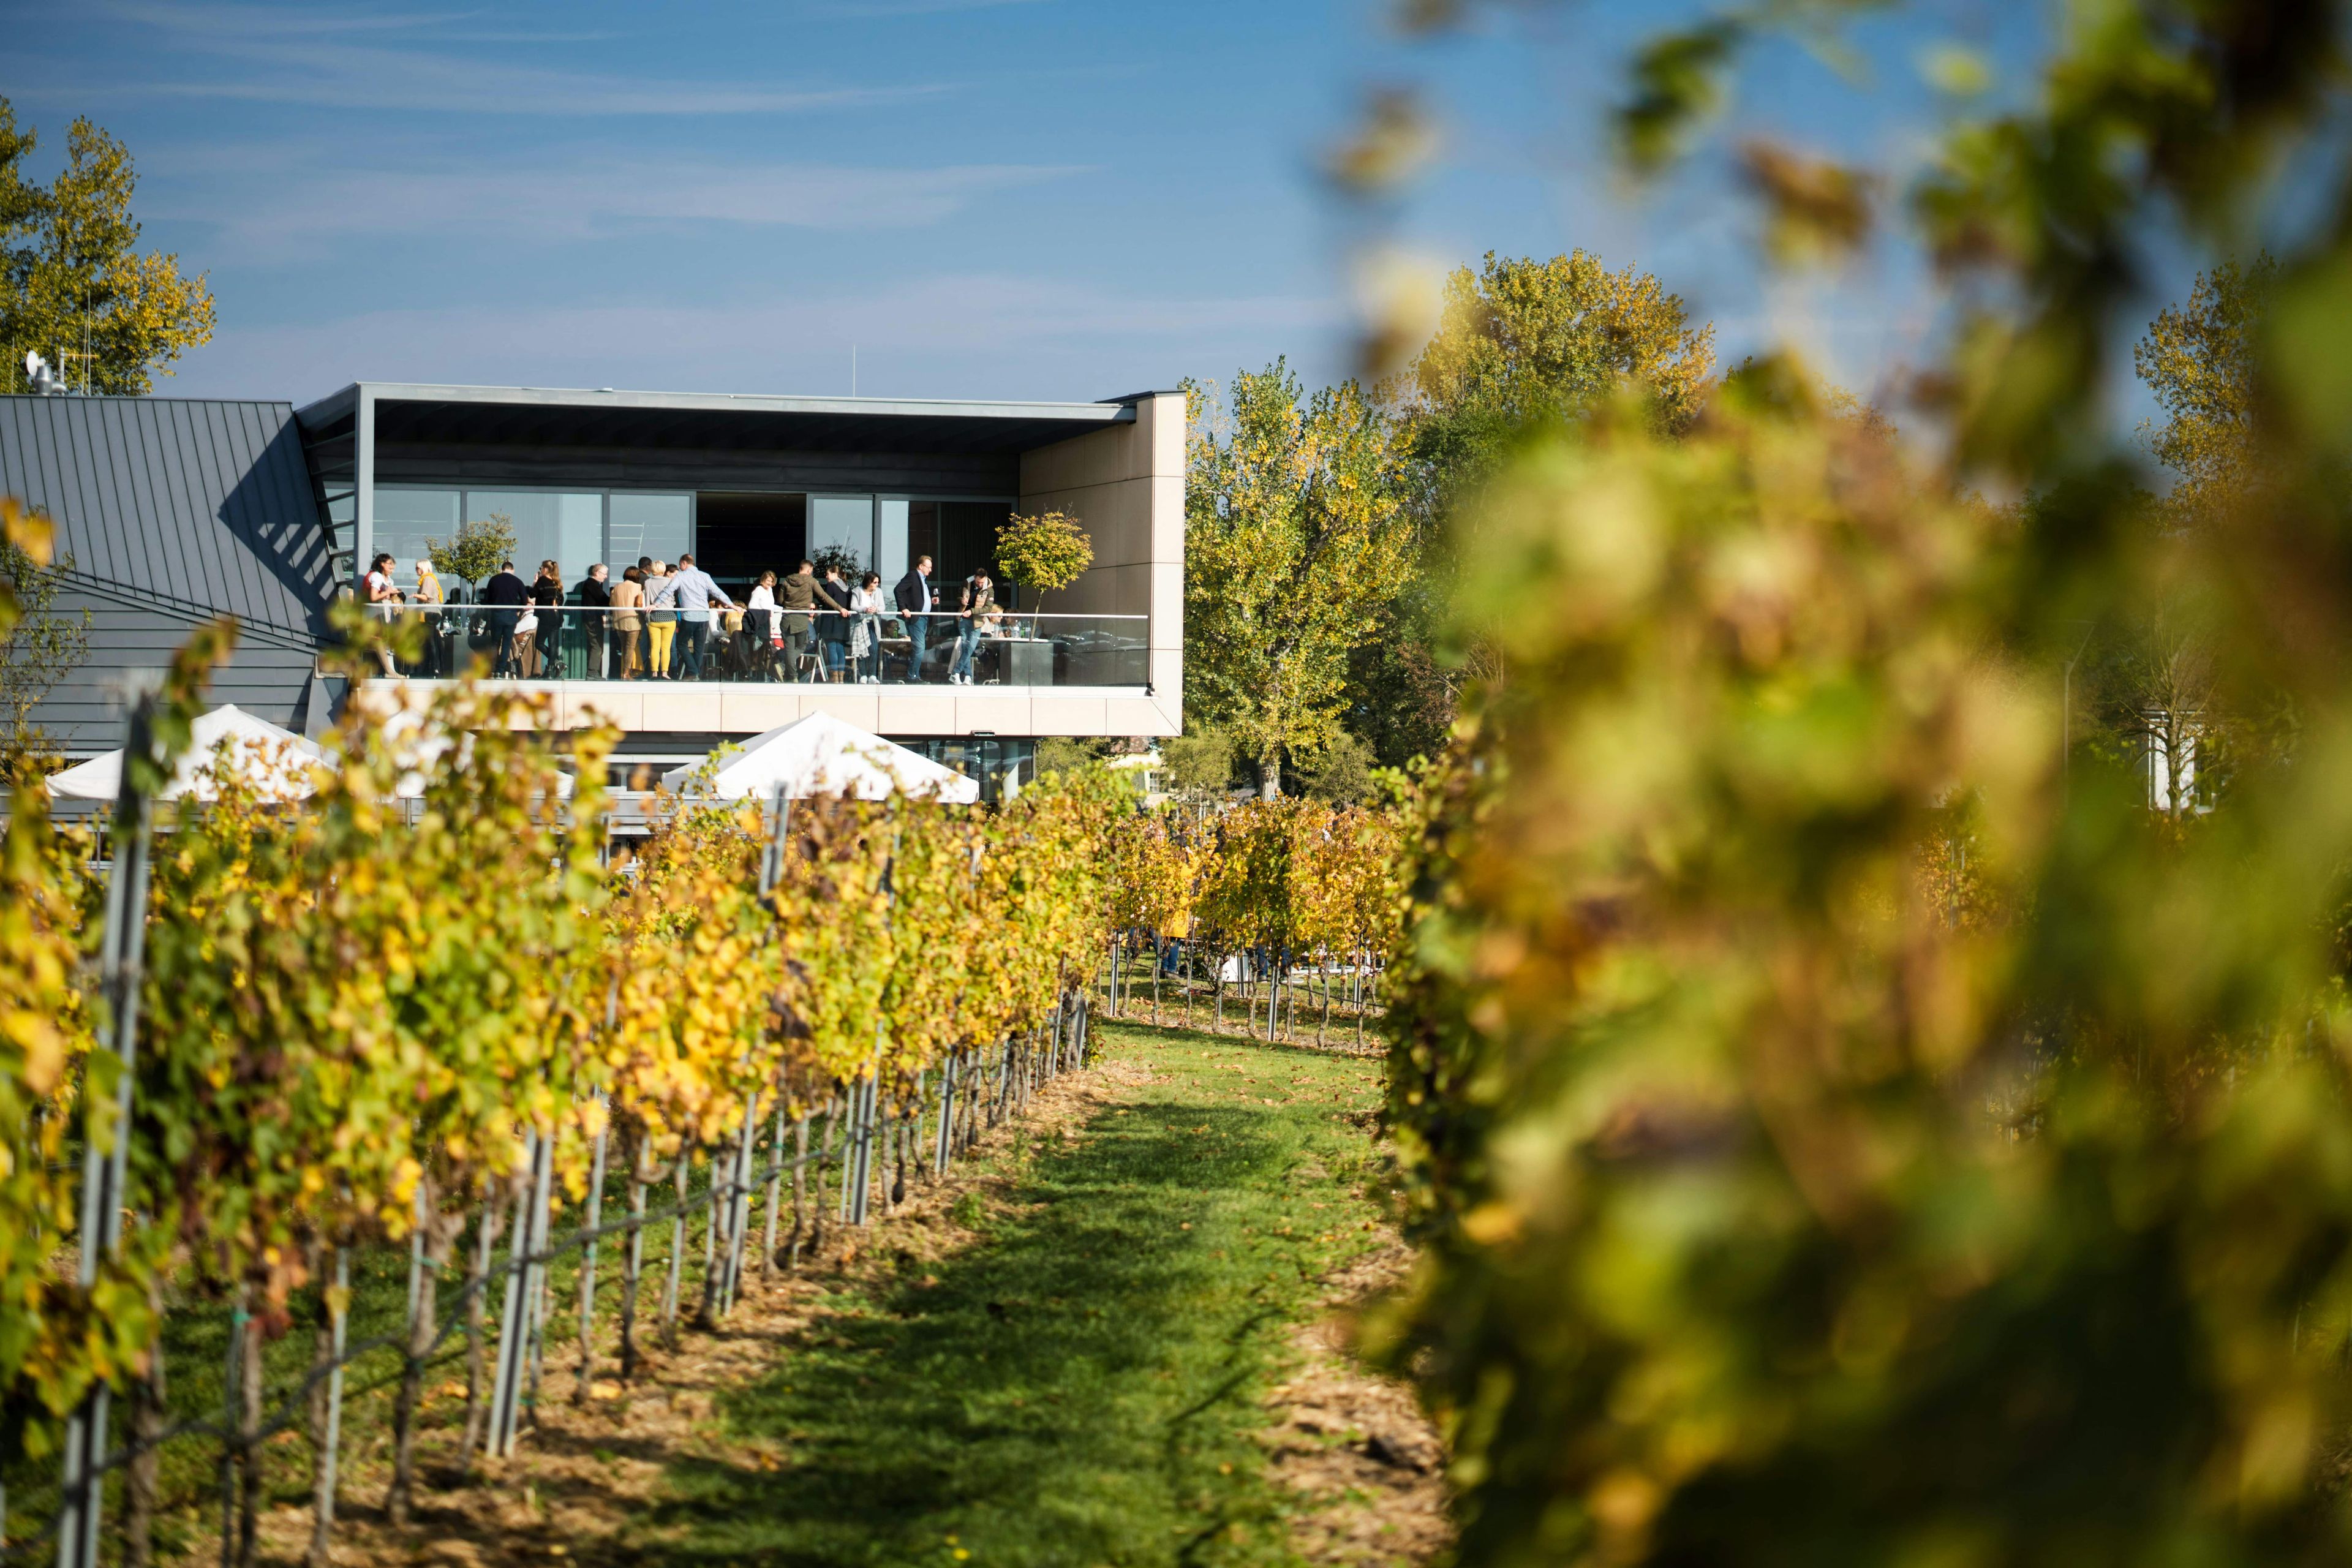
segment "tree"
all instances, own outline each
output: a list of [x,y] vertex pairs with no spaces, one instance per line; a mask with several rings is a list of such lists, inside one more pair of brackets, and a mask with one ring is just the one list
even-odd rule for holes
[[1258,771],[1263,793],[1276,795],[1283,760],[1317,754],[1339,733],[1349,654],[1379,634],[1381,610],[1404,584],[1411,529],[1404,506],[1402,432],[1352,381],[1304,398],[1297,375],[1279,359],[1265,371],[1237,375],[1224,408],[1213,408],[1207,389],[1189,384],[1186,609],[1187,674],[1198,716],[1228,730]]
[[1579,249],[1543,260],[1486,254],[1478,271],[1459,268],[1447,279],[1441,327],[1412,367],[1412,389],[1424,407],[1451,416],[1477,411],[1519,426],[1576,415],[1631,383],[1649,396],[1660,428],[1674,430],[1688,426],[1712,378],[1714,328],[1690,326],[1682,298],[1666,291],[1657,279],[1630,265],[1612,274],[1599,257]]
[[1599,257],[1581,249],[1544,259],[1486,256],[1479,268],[1459,268],[1446,280],[1442,323],[1398,390],[1410,449],[1409,487],[1415,532],[1413,565],[1401,592],[1381,609],[1378,634],[1356,651],[1349,680],[1349,728],[1370,742],[1380,762],[1395,767],[1442,750],[1464,686],[1496,675],[1485,639],[1447,637],[1454,563],[1475,546],[1473,500],[1529,435],[1583,419],[1601,404],[1631,392],[1647,404],[1657,429],[1671,432],[1686,428],[1715,376],[1714,328],[1692,324],[1682,299],[1632,265],[1612,272]]
[[2134,368],[2168,417],[2160,429],[2144,424],[2142,433],[2154,455],[2179,478],[2168,501],[2176,520],[2184,522],[2210,517],[2227,506],[2231,493],[2245,481],[2252,430],[2254,332],[2276,282],[2277,263],[2265,252],[2247,266],[2227,261],[2197,278],[2186,302],[2162,310],[2133,350]]
[[[87,654],[88,612],[78,617],[58,614],[52,608],[65,574],[73,569],[73,558],[66,554],[48,563],[12,538],[0,538],[0,586],[14,603],[15,614],[0,626],[0,765],[50,749],[43,731],[30,721],[30,712]],[[46,541],[50,535],[43,518],[39,537]]]
[[1202,723],[1190,728],[1187,733],[1170,739],[1162,747],[1171,793],[1204,801],[1222,801],[1231,786],[1234,763],[1234,745],[1230,732]]
[[999,569],[1011,580],[1035,590],[1040,597],[1035,608],[1041,610],[1045,593],[1067,588],[1093,564],[1092,542],[1082,525],[1075,519],[1056,510],[1032,516],[1014,515],[999,530],[995,555]]
[[1315,799],[1340,805],[1360,805],[1371,798],[1375,791],[1374,768],[1377,761],[1370,745],[1351,733],[1342,731],[1326,747],[1307,773],[1309,795]]
[[[1391,970],[1390,1122],[1419,1260],[1412,1292],[1369,1337],[1426,1387],[1451,1436],[1463,1563],[2118,1563],[2183,1555],[2244,1565],[2334,1562],[2352,1545],[2340,1464],[2352,1200],[2340,1029],[2351,720],[2340,655],[2352,623],[2342,466],[2351,246],[2341,225],[2298,222],[2352,195],[2333,148],[2343,5],[2122,4],[2064,33],[2030,79],[1953,107],[1905,207],[1956,291],[1927,451],[1895,454],[1759,374],[1725,387],[1685,438],[1663,441],[1627,413],[1589,438],[1541,440],[1496,495],[1465,578],[1479,633],[1503,640],[1510,674],[1425,784]],[[2199,243],[2250,231],[2294,237],[2260,353],[2260,480],[2232,494],[2229,528],[2146,529],[2105,414],[2127,337],[2113,330],[2151,231],[2173,224]],[[2062,682],[2086,622],[2121,626],[2165,584],[2158,547],[2179,561],[2222,696],[2292,714],[2291,754],[2233,773],[2206,829],[2171,832],[2111,777],[2066,773]],[[1652,150],[1721,102],[1770,8],[1723,4],[1639,51],[1620,126]],[[1921,853],[1956,840],[1970,853],[1960,897],[1922,896]],[[2026,527],[1982,504],[1988,481],[2051,501]],[[1811,31],[1839,6],[1784,11],[1818,47],[1862,43]],[[2165,677],[2195,701],[2210,678],[2187,662]]]
[[39,352],[71,384],[98,393],[137,395],[151,391],[152,374],[212,336],[215,310],[204,276],[183,278],[175,254],[137,251],[140,226],[130,214],[136,175],[127,148],[86,119],[76,119],[69,129],[67,164],[47,188],[25,180],[22,165],[37,145],[37,132],[18,129],[11,104],[0,98],[0,340],[15,378],[27,351]]
[[495,574],[513,554],[517,542],[510,517],[494,512],[486,519],[462,521],[455,537],[446,542],[430,536],[425,541],[437,574],[464,583],[469,591]]

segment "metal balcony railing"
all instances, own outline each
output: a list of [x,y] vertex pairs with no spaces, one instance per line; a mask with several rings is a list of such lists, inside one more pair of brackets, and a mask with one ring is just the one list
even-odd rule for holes
[[552,607],[390,602],[369,606],[383,621],[421,624],[424,647],[415,660],[386,660],[385,675],[417,679],[447,679],[478,660],[492,678],[555,682],[797,681],[833,684],[919,684],[1018,687],[1146,687],[1148,616],[994,611],[976,616],[949,610],[870,615],[714,607],[696,621],[691,613],[566,605]]

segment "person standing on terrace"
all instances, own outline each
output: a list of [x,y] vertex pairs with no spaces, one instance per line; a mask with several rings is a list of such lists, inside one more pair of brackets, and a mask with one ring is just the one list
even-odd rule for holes
[[[404,597],[393,581],[394,556],[386,551],[375,556],[365,577],[365,597],[381,629],[388,635],[394,618],[392,607],[400,604]],[[375,650],[384,675],[390,677],[397,674],[388,644],[379,642]]]
[[416,584],[412,602],[424,608],[421,614],[425,635],[419,673],[425,679],[441,679],[448,674],[442,647],[443,618],[437,610],[447,599],[430,559],[420,559],[415,563]]
[[735,604],[697,563],[692,554],[680,555],[675,594],[682,628],[682,665],[684,679],[700,679],[709,630],[710,612],[713,605],[736,609]]
[[895,586],[895,599],[901,618],[905,621],[911,644],[906,679],[910,682],[920,681],[929,632],[928,617],[936,605],[930,584],[931,556],[919,556],[912,570]]
[[520,618],[521,607],[530,602],[529,588],[515,572],[511,560],[501,563],[499,572],[485,585],[482,603],[489,608],[488,621],[497,648],[492,673],[494,677],[514,678],[519,672],[515,630]]
[[604,679],[609,615],[603,613],[611,604],[611,591],[607,584],[608,569],[604,563],[592,564],[573,591],[573,602],[584,610],[569,618],[578,621],[576,635],[571,639],[580,649],[583,657],[580,679]]
[[857,683],[878,683],[881,656],[881,618],[887,606],[878,573],[867,572],[852,597],[853,630],[852,659],[856,668]]
[[625,570],[622,580],[612,587],[610,597],[611,612],[610,679],[625,679],[638,678],[644,668],[641,649],[645,572],[632,565]]

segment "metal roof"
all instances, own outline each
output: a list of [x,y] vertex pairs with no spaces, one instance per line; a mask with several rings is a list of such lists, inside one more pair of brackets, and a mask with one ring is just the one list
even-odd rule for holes
[[363,393],[373,405],[375,437],[380,444],[460,445],[479,444],[745,451],[918,452],[950,454],[1015,454],[1136,417],[1132,398],[1097,403],[1070,403],[666,393],[619,390],[464,386],[398,383],[357,383],[299,410],[299,420],[316,437],[350,421]]
[[0,489],[47,513],[58,524],[59,554],[72,556],[72,584],[118,602],[149,605],[177,616],[206,617],[227,611],[255,628],[277,628],[308,637],[318,629],[332,584],[328,550],[293,410],[285,403],[145,397],[0,395]]

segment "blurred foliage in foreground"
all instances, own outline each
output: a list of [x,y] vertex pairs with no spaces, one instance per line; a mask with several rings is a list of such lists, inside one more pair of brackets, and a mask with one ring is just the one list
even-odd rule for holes
[[[2352,835],[2352,543],[2345,463],[2352,411],[2352,186],[2297,195],[2312,240],[2264,268],[2234,452],[2187,521],[2158,519],[2099,404],[2152,214],[2224,248],[2262,221],[2260,178],[2340,120],[2339,7],[2142,2],[2071,12],[2039,94],[2016,112],[1952,123],[1910,210],[1968,314],[1927,408],[1946,437],[1929,460],[1777,363],[1733,376],[1677,435],[1633,402],[1532,442],[1476,510],[1480,549],[1464,559],[1457,636],[1492,647],[1503,671],[1429,785],[1406,933],[1391,972],[1392,1105],[1426,1260],[1385,1331],[1452,1426],[1467,1563],[2235,1563],[2342,1561],[2352,1542],[2342,1488],[2352,1331],[2352,1131],[2342,947]],[[2066,743],[2066,674],[2091,631],[2194,626],[2198,702],[2259,730],[2200,809],[2152,810],[2145,759]],[[1833,4],[1719,16],[1651,50],[1623,126],[1639,160],[1686,144],[1764,15],[1835,21]],[[1751,156],[1784,255],[1846,243],[1868,215],[1817,198],[1873,182],[1780,153]]]

